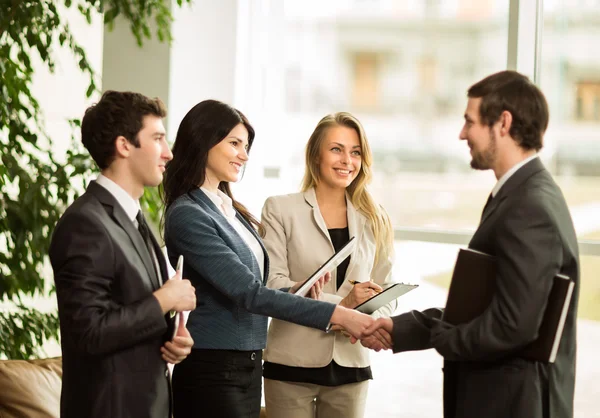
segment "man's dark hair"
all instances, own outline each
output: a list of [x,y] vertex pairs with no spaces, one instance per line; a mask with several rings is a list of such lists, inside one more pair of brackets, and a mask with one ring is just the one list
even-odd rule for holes
[[87,109],[83,118],[81,127],[82,139],[83,144],[101,170],[107,168],[115,158],[115,141],[117,137],[122,136],[135,146],[139,148],[139,141],[138,134],[143,127],[143,120],[145,116],[152,115],[163,118],[167,115],[166,107],[159,98],[150,98],[138,93],[110,91],[104,93],[99,102]]
[[503,111],[509,111],[512,116],[512,123],[509,133],[521,148],[528,150],[534,149],[539,152],[543,145],[543,135],[547,128],[549,119],[549,114],[547,102],[541,90],[525,76],[517,72],[508,70],[492,74],[470,87],[467,94],[469,98],[482,98],[479,110],[481,121],[491,127],[498,121]]

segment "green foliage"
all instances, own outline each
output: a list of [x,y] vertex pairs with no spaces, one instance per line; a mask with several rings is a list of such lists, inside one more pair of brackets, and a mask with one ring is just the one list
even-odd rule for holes
[[[169,0],[0,0],[0,257],[0,357],[17,358],[29,358],[39,353],[39,348],[45,340],[58,337],[58,320],[56,312],[45,313],[22,305],[25,296],[48,296],[54,288],[47,282],[43,269],[48,266],[47,254],[53,228],[63,211],[77,196],[72,184],[82,184],[83,178],[95,168],[90,158],[78,145],[68,151],[66,158],[60,158],[52,153],[52,142],[44,130],[43,116],[38,102],[30,90],[35,69],[40,69],[40,62],[53,72],[55,65],[53,53],[58,46],[69,49],[82,72],[89,76],[89,84],[84,94],[88,97],[98,91],[98,78],[64,18],[65,8],[77,8],[90,24],[95,12],[104,12],[104,21],[110,29],[118,17],[127,20],[140,47],[144,39],[151,37],[150,23],[154,18],[157,38],[170,42],[170,26],[172,19]],[[142,205],[156,222],[159,217],[158,191],[147,191]],[[79,121],[70,121],[74,129],[79,128]],[[179,6],[192,0],[177,0]]]
[[15,311],[3,313],[0,317],[0,341],[10,342],[10,344],[2,344],[3,353],[8,359],[15,358],[20,359],[33,357],[39,355],[39,348],[47,339],[58,339],[58,334],[59,322],[56,315],[48,315],[22,305],[18,305]]

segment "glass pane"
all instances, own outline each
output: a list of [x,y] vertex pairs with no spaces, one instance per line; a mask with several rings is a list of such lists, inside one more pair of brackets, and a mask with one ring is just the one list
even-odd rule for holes
[[596,1],[553,0],[545,2],[543,43],[542,48],[541,87],[546,95],[550,109],[550,125],[545,137],[545,146],[543,154],[561,186],[572,211],[579,239],[600,239],[600,219],[597,215],[600,211],[600,126],[600,56],[589,52],[597,49],[600,42],[600,3]]
[[[600,44],[600,1],[545,0],[544,29],[542,48],[541,85],[550,106],[550,125],[545,137],[544,155],[550,168],[561,187],[570,206],[579,239],[600,240],[600,144],[600,56],[594,52]],[[582,267],[579,310],[576,400],[576,417],[584,417],[597,415],[597,400],[600,393],[595,382],[600,374],[600,366],[591,348],[600,341],[600,257],[581,256]]]
[[475,229],[485,201],[495,181],[492,172],[474,172],[469,167],[470,155],[466,143],[457,138],[462,125],[468,87],[483,77],[506,67],[509,0],[418,0],[404,1],[382,0],[288,0],[260,2],[251,12],[247,49],[241,53],[249,67],[242,70],[245,82],[239,90],[239,105],[250,117],[257,129],[257,138],[247,176],[266,185],[265,189],[248,191],[242,185],[236,195],[258,212],[268,194],[298,191],[304,168],[304,146],[317,123],[325,114],[343,110],[353,112],[364,125],[374,153],[373,195],[389,212],[394,225],[423,226],[458,229]]

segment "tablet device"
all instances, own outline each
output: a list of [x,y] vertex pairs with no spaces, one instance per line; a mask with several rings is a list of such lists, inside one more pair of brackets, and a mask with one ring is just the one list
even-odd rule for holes
[[309,277],[296,292],[295,294],[301,296],[305,296],[317,280],[323,275],[332,271],[349,256],[353,252],[356,245],[355,237],[352,237],[341,249],[334,254]]
[[[170,312],[170,317],[175,319],[174,320],[173,332],[171,340],[176,336],[179,327],[180,321],[180,316],[178,312],[174,310],[173,310],[171,311]],[[180,272],[181,278],[183,278],[183,263],[184,259],[183,255],[180,255],[176,266],[176,272]]]
[[397,298],[418,287],[418,285],[413,284],[395,283],[376,295],[367,300],[353,309],[369,315],[371,314],[383,306],[389,303]]

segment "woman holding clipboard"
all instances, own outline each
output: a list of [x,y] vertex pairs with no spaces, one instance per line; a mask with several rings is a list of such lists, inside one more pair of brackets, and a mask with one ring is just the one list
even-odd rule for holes
[[[173,376],[173,401],[175,418],[206,416],[214,418],[258,418],[260,411],[262,372],[262,351],[266,342],[268,315],[310,327],[321,334],[331,324],[349,327],[351,334],[359,334],[374,321],[369,316],[332,304],[290,294],[298,287],[290,286],[280,290],[269,289],[264,285],[269,271],[269,258],[261,240],[262,226],[243,205],[234,199],[228,183],[239,181],[254,139],[254,130],[245,116],[238,110],[216,100],[206,100],[193,107],[184,118],[179,127],[173,149],[173,158],[167,165],[163,182],[164,190],[163,197],[166,208],[164,236],[172,265],[183,254],[185,276],[195,287],[197,294],[197,306],[188,316],[187,327],[194,341],[193,349],[186,360],[175,366]],[[320,280],[311,289],[311,296],[317,299],[324,281]]]
[[[390,284],[393,259],[393,236],[390,222],[386,213],[373,199],[366,188],[371,179],[372,155],[363,129],[359,121],[349,113],[341,112],[322,118],[308,141],[306,149],[306,167],[301,193],[271,197],[265,202],[261,221],[266,230],[264,241],[270,257],[271,265],[267,286],[273,288],[290,287],[303,280],[316,269],[327,255],[331,255],[352,237],[356,239],[356,249],[332,274],[332,280],[324,286],[319,299],[352,309],[379,292],[383,286]],[[285,321],[273,319],[269,329],[264,368],[266,406],[268,418],[363,417],[369,381],[372,377],[367,349],[359,344],[352,344],[344,332],[323,333]],[[391,337],[385,333],[361,343],[377,350],[390,348]],[[373,316],[389,316],[397,306],[395,301],[375,312]]]

